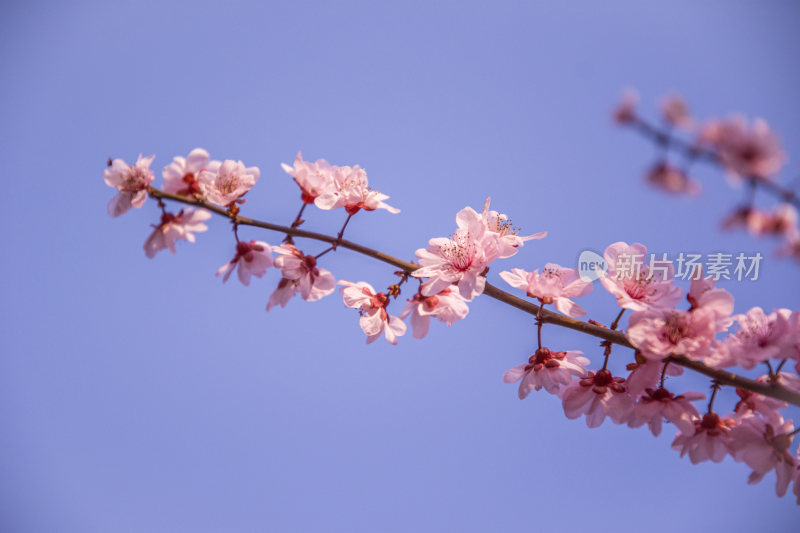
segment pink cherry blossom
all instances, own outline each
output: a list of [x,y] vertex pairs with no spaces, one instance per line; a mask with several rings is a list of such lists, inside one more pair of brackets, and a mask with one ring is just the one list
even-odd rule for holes
[[[270,296],[266,309],[268,311],[275,306],[279,304],[282,309],[288,303],[298,290],[298,281],[286,278],[282,278],[276,288]],[[309,298],[309,300],[317,299],[319,298]],[[314,295],[313,288],[312,290],[312,295]]]
[[430,238],[428,249],[419,249],[414,253],[419,259],[418,263],[421,267],[411,274],[415,277],[426,277],[430,279],[422,285],[422,294],[427,296],[435,294],[454,284],[458,285],[459,294],[469,302],[476,296],[482,294],[486,281],[482,271],[496,258],[496,248],[487,250],[484,246],[486,241],[477,240],[466,230],[459,229],[448,238]]
[[370,188],[368,182],[366,171],[357,165],[353,167],[346,166],[334,167],[332,184],[320,195],[315,199],[315,203],[319,208],[327,210],[343,207],[351,215],[356,213],[360,210],[372,211],[378,209],[384,209],[395,214],[401,211],[383,202],[388,196]]
[[681,431],[675,438],[672,444],[673,449],[680,452],[682,457],[688,453],[692,465],[709,460],[716,463],[722,462],[725,456],[734,452],[733,444],[730,434],[732,427],[736,425],[736,421],[729,417],[721,417],[716,413],[710,412],[693,420],[694,426],[693,431]]
[[712,368],[719,369],[727,368],[738,365],[738,361],[734,356],[729,348],[729,343],[717,341],[716,340],[712,343],[711,352],[704,360],[704,364]]
[[787,347],[792,338],[792,333],[789,321],[792,312],[787,309],[780,309],[768,315],[759,307],[754,307],[745,314],[740,314],[733,317],[738,325],[738,331],[724,340],[725,348],[728,352],[728,356],[724,360],[724,364],[733,363],[748,369],[771,358],[785,358],[791,354]]
[[677,95],[670,95],[662,100],[661,105],[661,112],[665,121],[672,126],[687,128],[692,125],[692,121],[690,112],[688,106],[683,98]]
[[699,194],[701,189],[699,183],[692,179],[682,170],[666,161],[662,161],[655,164],[646,174],[646,181],[650,184],[666,192],[681,195],[685,195],[694,196]]
[[608,269],[607,273],[598,270],[601,282],[606,290],[616,297],[619,306],[636,311],[641,311],[651,308],[673,308],[681,299],[682,289],[673,284],[673,268],[671,262],[663,264],[656,262],[653,269],[647,259],[647,251],[645,246],[639,243],[629,245],[624,242],[616,242],[605,249],[604,258]]
[[723,121],[717,120],[709,122],[702,127],[699,140],[701,144],[708,145],[716,151],[720,161],[732,175],[740,177],[753,176],[759,178],[766,179],[777,173],[786,161],[786,156],[777,137],[769,128],[766,122],[761,119],[756,119],[750,129],[744,118],[737,116]]
[[562,392],[562,401],[565,414],[569,419],[574,419],[586,414],[586,425],[591,428],[599,427],[608,415],[615,424],[622,424],[627,422],[633,410],[633,400],[624,384],[626,379],[612,376],[610,370],[602,369],[596,373],[591,371],[584,378],[572,381]]
[[671,354],[684,355],[694,360],[700,360],[709,354],[715,334],[716,315],[711,310],[698,310],[693,312],[671,309],[654,309],[646,311],[640,311],[633,314],[630,319],[626,335],[631,342],[645,357],[655,360],[661,360]]
[[471,208],[467,207],[458,212],[456,217],[458,228],[449,238],[432,238],[427,249],[419,249],[414,253],[419,259],[420,268],[410,274],[417,278],[426,277],[430,279],[422,286],[422,295],[427,296],[438,293],[453,284],[457,285],[461,296],[468,301],[483,292],[486,280],[482,274],[485,268],[500,255],[500,251],[498,234],[490,231],[482,217]]
[[230,261],[218,269],[216,276],[223,275],[223,283],[227,281],[234,269],[238,268],[238,275],[240,282],[246,286],[249,285],[251,276],[262,277],[272,265],[271,247],[265,242],[252,240],[248,242],[244,241],[237,242],[235,255]]
[[[781,347],[781,358],[792,358],[798,361],[800,365],[800,310],[798,310],[793,312],[787,317],[788,331],[784,339],[783,345]],[[786,311],[782,311],[785,316]]]
[[135,165],[127,165],[123,159],[114,159],[109,167],[105,169],[103,175],[105,183],[109,186],[118,189],[117,195],[112,198],[107,207],[109,215],[115,217],[122,215],[133,207],[138,208],[142,207],[147,197],[147,189],[154,178],[153,172],[148,168],[155,156],[153,155],[143,158],[140,154]]
[[163,178],[163,188],[165,192],[178,195],[190,197],[198,196],[202,193],[198,179],[199,173],[205,170],[216,172],[222,162],[216,161],[211,161],[207,151],[199,147],[190,152],[186,158],[179,156],[173,157],[173,162],[163,168],[162,172]]
[[734,308],[734,298],[727,290],[715,288],[716,281],[712,278],[704,279],[702,267],[698,267],[693,275],[689,292],[687,294],[687,300],[691,306],[689,311],[693,313],[699,310],[713,313],[714,328],[716,332],[726,331],[733,321],[732,316]]
[[527,236],[519,236],[520,229],[512,224],[511,219],[506,215],[489,209],[491,198],[487,198],[479,216],[472,208],[466,206],[457,216],[458,227],[470,227],[474,224],[477,216],[486,226],[488,231],[496,236],[498,240],[498,258],[508,258],[517,253],[518,247],[523,246],[526,241],[545,238],[548,232],[541,232]]
[[646,358],[641,353],[637,352],[635,362],[626,366],[627,370],[632,371],[626,379],[626,385],[630,394],[635,398],[645,393],[646,389],[650,388],[654,389],[658,388],[662,371],[668,376],[679,376],[683,374],[683,367],[673,364],[668,364],[666,370],[664,368],[664,363],[660,361]]
[[621,125],[628,124],[636,120],[636,107],[637,109],[639,99],[638,94],[634,89],[628,88],[623,93],[620,102],[614,110],[612,115],[615,122]]
[[748,230],[755,236],[773,236],[784,237],[790,240],[796,240],[800,238],[800,229],[798,229],[798,211],[792,204],[785,203],[778,206],[772,211],[763,213],[762,216],[756,216],[748,218]]
[[334,277],[328,270],[317,266],[316,258],[311,255],[305,255],[292,244],[283,244],[279,246],[273,246],[272,251],[278,255],[273,262],[274,266],[281,269],[282,277],[296,282],[296,287],[305,301],[315,301],[333,292],[336,284]]
[[774,236],[786,238],[790,242],[800,240],[800,229],[798,229],[798,213],[795,207],[789,204],[782,204],[771,211],[762,210],[752,206],[746,206],[735,209],[722,223],[723,229],[745,229],[755,237]]
[[543,388],[552,394],[557,394],[562,387],[568,385],[572,380],[572,376],[586,376],[586,366],[591,362],[586,358],[581,356],[582,351],[564,351],[554,352],[543,346],[531,356],[527,364],[518,365],[504,373],[503,378],[504,383],[511,384],[521,380],[518,393],[520,399],[524,399],[534,389],[538,391]]
[[755,415],[751,415],[743,418],[741,422],[730,431],[734,450],[733,455],[737,461],[744,462],[753,470],[748,479],[749,484],[758,483],[769,472],[775,469],[777,477],[776,492],[779,498],[784,496],[793,478],[798,467],[798,462],[789,451],[792,439],[789,434],[795,429],[791,420],[783,421],[782,419],[774,425]]
[[431,315],[450,326],[457,321],[465,318],[469,311],[466,301],[456,292],[449,287],[436,294],[429,296],[424,296],[420,293],[415,294],[413,299],[409,300],[405,308],[398,317],[404,320],[411,314],[412,335],[416,338],[420,339],[425,337],[429,329]]
[[502,271],[499,276],[511,286],[526,292],[527,296],[538,299],[542,304],[554,303],[557,310],[569,316],[578,317],[586,315],[586,311],[571,300],[571,298],[583,296],[591,292],[593,286],[591,281],[583,281],[579,275],[577,269],[566,268],[553,263],[547,263],[541,273],[537,270],[529,273],[521,269],[515,268],[510,271]]
[[144,250],[147,258],[153,258],[158,251],[168,248],[174,255],[175,251],[175,241],[181,239],[191,242],[195,241],[194,233],[205,231],[209,228],[203,222],[212,217],[210,212],[202,209],[196,210],[188,208],[176,214],[166,212],[162,214],[161,221],[144,243]]
[[346,307],[359,309],[361,316],[359,323],[362,329],[367,336],[367,344],[374,342],[383,333],[387,341],[394,345],[397,345],[397,337],[404,335],[406,331],[406,324],[398,317],[392,316],[387,313],[386,308],[389,303],[389,297],[384,293],[375,291],[371,285],[365,282],[351,282],[342,280],[338,283],[343,286],[340,290]]
[[242,203],[244,199],[240,198],[253,187],[260,176],[260,170],[256,167],[245,167],[242,161],[224,160],[217,169],[207,169],[200,172],[198,179],[201,189],[206,198],[210,202],[226,208],[235,202]]
[[776,250],[776,255],[780,257],[791,257],[800,262],[800,238],[796,239],[790,239],[792,238],[786,240],[786,241],[781,247]]
[[654,436],[659,436],[662,430],[662,424],[664,419],[672,423],[682,432],[686,433],[694,431],[694,420],[700,417],[697,410],[690,402],[704,399],[705,395],[694,392],[689,392],[677,395],[662,387],[657,389],[647,388],[644,395],[639,399],[634,408],[633,414],[628,422],[629,427],[635,428],[647,424]]
[[323,159],[319,159],[313,163],[303,160],[301,152],[298,152],[293,167],[287,165],[282,163],[281,165],[284,171],[291,176],[300,188],[302,201],[306,204],[310,204],[315,202],[316,198],[330,191],[333,186],[334,175],[336,168]]
[[[788,403],[774,398],[769,397],[746,390],[737,388],[736,392],[740,399],[734,409],[737,416],[741,419],[747,416],[757,413],[767,421],[775,426],[779,425],[783,423],[783,419],[779,411],[788,407]],[[769,383],[769,375],[758,377],[756,381],[763,383]],[[786,386],[788,380],[780,379],[780,384]],[[781,371],[780,376],[788,376],[790,375]]]

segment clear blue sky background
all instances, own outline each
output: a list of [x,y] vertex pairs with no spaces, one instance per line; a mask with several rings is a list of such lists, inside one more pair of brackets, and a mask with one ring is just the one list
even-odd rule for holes
[[[249,196],[245,214],[287,224],[300,206],[296,187],[279,167],[301,149],[307,157],[366,167],[371,181],[404,212],[357,215],[347,237],[407,259],[430,238],[452,232],[456,212],[487,197],[527,232],[551,232],[490,272],[492,282],[503,267],[539,268],[547,260],[574,267],[579,253],[625,239],[664,252],[762,252],[766,257],[760,282],[726,283],[742,313],[752,306],[799,308],[798,264],[773,259],[774,243],[719,231],[719,221],[740,197],[713,168],[697,168],[705,194],[691,201],[661,196],[641,182],[654,150],[641,139],[610,124],[609,113],[624,86],[637,86],[649,114],[659,98],[674,90],[685,94],[699,118],[739,112],[768,119],[792,157],[783,179],[800,174],[799,9],[794,2],[462,2],[378,3],[232,2],[225,8],[197,2],[4,2],[0,8],[0,150],[6,174],[0,199],[0,302],[0,530],[13,533],[336,531],[795,531],[800,513],[790,497],[776,499],[773,474],[756,486],[747,486],[747,466],[731,462],[694,466],[670,449],[671,427],[660,438],[608,423],[595,431],[564,417],[558,399],[541,392],[522,402],[500,376],[529,355],[535,342],[531,318],[486,297],[473,302],[468,319],[450,328],[435,323],[428,338],[365,346],[355,312],[344,309],[339,295],[266,313],[263,308],[278,278],[275,272],[245,288],[233,281],[223,286],[213,274],[234,250],[228,225],[219,219],[196,243],[148,261],[141,246],[158,216],[154,203],[112,221],[104,209],[113,192],[101,182],[106,158],[156,153],[155,170],[195,147],[261,167],[262,179]],[[391,269],[341,250],[323,261],[338,279],[365,280],[380,288],[391,282]],[[582,349],[598,365],[597,342],[548,326],[544,341],[556,349]],[[615,314],[613,298],[599,288],[581,302],[595,319],[609,322]],[[308,228],[334,232],[344,213],[309,212]],[[675,381],[677,388],[706,391],[705,379]],[[280,235],[244,230],[243,236],[279,243]],[[612,364],[619,370],[632,355],[619,349]],[[735,400],[729,391],[719,398],[719,409],[731,409]]]

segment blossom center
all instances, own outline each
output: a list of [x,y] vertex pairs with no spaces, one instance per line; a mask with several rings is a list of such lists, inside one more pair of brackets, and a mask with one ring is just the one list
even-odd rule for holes
[[689,326],[684,317],[676,313],[672,313],[665,320],[664,334],[667,340],[673,345],[677,345],[683,338],[687,337],[689,330]]
[[452,235],[447,243],[439,247],[439,251],[453,269],[460,272],[466,272],[472,266],[477,253],[477,249],[475,243],[471,240],[468,232],[457,232]]

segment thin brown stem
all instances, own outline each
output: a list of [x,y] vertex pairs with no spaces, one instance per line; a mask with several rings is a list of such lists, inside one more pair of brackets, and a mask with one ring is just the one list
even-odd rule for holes
[[543,309],[544,303],[540,303],[540,304],[536,319],[537,327],[537,332],[538,348],[541,349],[542,347],[542,332],[543,322],[541,318],[541,313]]
[[770,380],[774,380],[776,375],[769,360],[765,361],[765,362],[768,368],[768,375]]
[[307,203],[303,202],[299,211],[291,225],[292,228],[297,227],[302,224],[302,216],[305,209],[308,204]]
[[626,310],[624,307],[619,313],[615,320],[613,322],[610,327],[611,330],[616,330],[618,327],[621,319]]
[[[301,207],[295,218],[291,225],[292,229],[298,227],[303,223],[302,216],[305,209],[308,204],[303,201]],[[283,241],[285,243],[292,244],[292,238],[290,234],[287,234]]]
[[349,213],[344,223],[337,236],[336,243],[340,243],[343,237],[346,228],[351,218],[353,217],[354,213]]
[[670,362],[668,359],[667,361],[665,361],[663,366],[662,369],[660,377],[660,388],[664,388],[666,373],[667,368]]
[[330,247],[324,250],[315,256],[318,259],[324,255],[331,251],[335,251],[337,247],[341,244],[344,232],[349,222],[353,215],[351,212],[346,219],[335,240],[332,242]]
[[721,388],[721,384],[717,380],[713,380],[711,385],[712,391],[710,399],[708,404],[708,408],[707,412],[710,413],[713,411],[713,406],[717,391]]
[[[635,348],[623,333],[582,321],[544,309],[539,310],[539,306],[501,290],[487,282],[484,291],[486,295],[534,316],[539,315],[544,323],[550,323],[605,340],[618,345],[630,348]],[[763,383],[723,370],[715,369],[681,355],[673,355],[668,358],[670,362],[712,378],[722,385],[735,387],[785,401],[800,407],[800,394],[778,384]],[[239,225],[257,227],[302,238],[306,238],[331,243],[337,242],[337,237],[238,216]],[[394,266],[410,274],[420,267],[371,248],[345,240],[340,240],[339,246]],[[203,208],[224,217],[230,218],[226,210],[197,199],[170,194],[151,187],[148,193],[154,198],[162,198]]]

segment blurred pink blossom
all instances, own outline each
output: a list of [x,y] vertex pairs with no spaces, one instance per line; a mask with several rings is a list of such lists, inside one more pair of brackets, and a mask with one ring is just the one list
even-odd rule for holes
[[524,399],[534,389],[538,391],[543,388],[552,394],[557,394],[562,387],[568,385],[572,380],[572,376],[580,377],[586,375],[586,366],[590,363],[589,359],[581,356],[582,351],[564,351],[554,352],[543,346],[535,352],[529,359],[528,363],[516,366],[504,373],[503,378],[504,383],[511,384],[521,380],[518,392],[519,399]]
[[309,204],[314,203],[317,197],[329,191],[333,186],[334,173],[336,168],[323,159],[319,159],[313,163],[303,160],[301,152],[298,152],[293,167],[287,165],[282,163],[281,165],[284,171],[292,177],[301,190],[301,198],[304,203]]
[[652,268],[648,260],[646,247],[638,242],[630,245],[624,242],[617,242],[607,247],[603,255],[609,272],[597,271],[601,275],[600,280],[606,290],[616,297],[618,306],[636,311],[641,311],[652,308],[673,308],[681,299],[682,289],[673,284],[673,267],[671,261],[664,264],[653,263],[658,268]]
[[372,211],[380,208],[396,214],[399,210],[383,202],[388,196],[369,187],[366,171],[357,165],[353,167],[346,166],[338,167],[333,167],[333,178],[331,184],[315,199],[315,203],[319,208],[328,210],[343,207],[351,215],[362,209]]
[[254,186],[260,175],[260,170],[256,167],[245,167],[242,161],[225,160],[215,169],[213,164],[209,169],[201,171],[198,178],[201,190],[208,201],[222,207],[227,207],[236,202],[240,203],[244,201],[241,197],[245,194]]
[[[270,311],[274,306],[279,305],[282,309],[288,303],[298,290],[298,283],[296,280],[285,278],[281,278],[275,290],[271,294],[266,307],[266,311]],[[312,295],[318,295],[321,297],[324,295],[319,295],[319,291],[315,293],[312,288]],[[310,302],[319,298],[309,298]]]
[[272,251],[278,255],[273,262],[274,266],[281,269],[282,277],[296,282],[296,287],[305,301],[315,301],[333,292],[336,284],[334,277],[328,270],[318,267],[315,256],[305,255],[292,244],[283,244],[279,246],[273,246]]
[[691,115],[687,104],[681,96],[673,94],[668,96],[662,100],[660,108],[663,117],[666,122],[673,126],[687,128],[691,127],[692,123]]
[[[757,413],[770,423],[776,426],[783,423],[783,419],[779,411],[788,407],[788,403],[774,398],[755,393],[750,391],[737,388],[736,392],[740,399],[733,410],[739,418],[739,419]],[[756,379],[759,383],[769,383],[769,376],[762,376]],[[785,380],[781,379],[781,385],[786,385]],[[787,373],[781,372],[780,375],[789,375]]]
[[654,436],[659,436],[662,430],[662,422],[664,418],[672,423],[682,432],[686,433],[694,431],[694,420],[699,417],[698,411],[690,402],[704,399],[705,395],[695,392],[684,393],[677,396],[664,388],[653,389],[648,388],[645,395],[641,397],[635,406],[633,413],[628,423],[629,427],[636,428],[646,423]]
[[624,384],[626,379],[612,376],[610,370],[602,369],[596,372],[590,371],[584,378],[572,381],[562,392],[562,402],[565,414],[569,419],[574,419],[586,414],[586,425],[591,428],[599,427],[607,415],[616,424],[627,423],[634,407],[633,400]]
[[158,251],[168,248],[174,255],[175,251],[175,240],[185,239],[190,242],[195,242],[194,233],[205,231],[209,228],[203,222],[212,217],[210,212],[202,209],[196,210],[192,208],[188,208],[176,214],[165,212],[162,215],[160,224],[156,226],[154,230],[144,243],[144,250],[147,258],[153,258]]
[[115,217],[122,215],[133,207],[138,208],[142,207],[147,197],[147,188],[154,179],[153,172],[148,168],[155,156],[153,155],[143,158],[140,153],[135,165],[127,165],[123,159],[114,159],[109,167],[104,170],[103,177],[106,184],[111,187],[116,188],[118,192],[107,205],[107,209],[110,216]]
[[593,287],[592,282],[582,280],[576,269],[566,268],[553,263],[547,263],[541,273],[537,270],[530,272],[515,268],[510,271],[502,271],[499,276],[510,285],[515,288],[525,291],[528,297],[536,298],[543,304],[555,304],[556,309],[569,316],[578,317],[586,315],[586,311],[581,307],[573,302],[571,298],[580,297],[590,293]]
[[736,421],[729,417],[721,417],[716,413],[710,412],[693,420],[694,426],[691,431],[682,431],[673,439],[672,448],[680,453],[682,457],[688,453],[692,464],[696,464],[710,460],[717,463],[721,462],[725,456],[734,452],[733,444],[730,434],[732,427],[736,425]]
[[237,242],[235,255],[230,261],[218,269],[216,273],[217,276],[223,275],[223,283],[228,280],[233,270],[238,267],[238,277],[241,283],[246,286],[249,285],[251,276],[262,277],[273,264],[270,245],[262,241],[252,241],[241,241]]
[[773,358],[785,358],[792,355],[789,346],[793,338],[789,320],[792,311],[785,309],[779,309],[768,315],[759,307],[753,307],[745,314],[740,314],[733,317],[738,326],[738,331],[726,338],[724,342],[728,353],[725,363],[734,363],[746,369],[751,369],[756,365]]
[[371,285],[366,282],[352,282],[341,280],[338,284],[344,286],[339,290],[347,307],[359,309],[361,316],[359,324],[367,337],[367,344],[374,342],[383,333],[387,341],[394,345],[397,345],[397,337],[404,335],[407,329],[405,323],[398,317],[389,315],[386,309],[390,299],[386,294],[381,292],[377,293]]
[[738,461],[745,462],[753,471],[750,475],[748,480],[750,484],[758,483],[768,472],[775,470],[777,475],[776,492],[779,497],[784,496],[793,478],[798,467],[798,462],[789,450],[792,439],[789,434],[795,429],[791,420],[778,420],[774,425],[755,415],[751,415],[743,418],[739,424],[731,430],[730,434],[734,451],[733,456]]
[[424,296],[418,292],[407,304],[404,310],[400,313],[399,317],[404,320],[410,315],[411,317],[412,333],[414,337],[420,339],[425,337],[430,327],[430,317],[435,317],[450,326],[457,321],[465,318],[469,311],[468,305],[458,292],[453,291],[452,288],[447,288],[434,295]]
[[786,238],[789,242],[800,241],[800,229],[798,229],[798,214],[796,208],[789,204],[782,204],[770,212],[751,206],[739,207],[723,220],[722,229],[745,229],[755,237],[774,236]]
[[612,114],[614,121],[619,124],[628,124],[636,120],[636,107],[637,109],[639,99],[637,91],[631,88],[627,88],[623,92],[621,99],[617,106],[614,110]]
[[764,120],[756,119],[750,128],[742,116],[735,116],[726,120],[714,120],[703,125],[700,131],[699,142],[715,150],[723,166],[733,175],[739,177],[752,177],[768,179],[779,171],[785,163],[787,158],[776,135],[771,131]]
[[660,361],[646,358],[641,353],[637,353],[635,363],[627,365],[626,370],[632,371],[626,379],[626,383],[629,393],[635,398],[643,394],[649,388],[655,389],[658,388],[662,371],[668,376],[679,376],[683,374],[683,367],[675,364],[668,364],[666,370],[664,370],[664,363]]
[[630,318],[626,336],[631,342],[645,357],[655,360],[660,360],[672,354],[683,355],[694,360],[700,360],[710,353],[710,349],[715,335],[716,315],[710,310],[685,311],[672,309],[654,309],[634,313]]
[[660,161],[653,166],[646,174],[646,181],[650,184],[667,192],[676,194],[693,195],[699,194],[701,189],[699,183],[692,179],[682,170],[668,162],[664,161]]
[[190,152],[186,158],[179,156],[173,157],[173,162],[163,168],[162,172],[163,180],[163,188],[165,192],[188,197],[194,197],[202,194],[198,179],[199,173],[204,170],[217,171],[221,163],[217,161],[211,161],[207,151],[198,147]]

